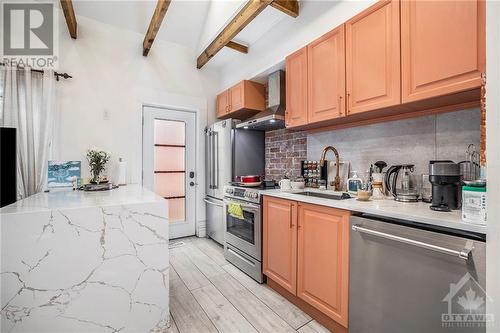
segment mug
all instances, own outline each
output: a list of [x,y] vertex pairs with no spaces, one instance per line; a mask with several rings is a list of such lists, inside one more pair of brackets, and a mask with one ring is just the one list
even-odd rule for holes
[[279,184],[281,190],[290,190],[291,188],[291,183],[290,179],[283,179],[281,180],[280,180],[278,184]]

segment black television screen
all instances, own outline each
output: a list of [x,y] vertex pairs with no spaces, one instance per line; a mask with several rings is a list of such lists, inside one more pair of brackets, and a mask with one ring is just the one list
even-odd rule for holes
[[16,167],[16,128],[0,127],[0,207],[3,207],[16,201],[17,197],[17,182],[16,178],[17,174]]

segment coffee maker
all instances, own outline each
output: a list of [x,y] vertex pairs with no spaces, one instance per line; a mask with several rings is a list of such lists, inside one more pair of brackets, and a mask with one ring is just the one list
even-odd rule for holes
[[460,165],[450,160],[440,160],[436,161],[430,161],[429,166],[429,180],[432,185],[432,201],[430,209],[437,211],[447,211],[456,210],[461,208],[461,188],[462,176],[460,170]]

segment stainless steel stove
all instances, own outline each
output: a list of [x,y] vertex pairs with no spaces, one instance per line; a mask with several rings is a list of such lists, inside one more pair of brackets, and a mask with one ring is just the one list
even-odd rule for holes
[[[270,187],[264,187],[254,188],[228,185],[224,187],[224,210],[226,231],[225,231],[224,254],[225,258],[230,262],[257,281],[263,283],[262,264],[262,215],[261,192]],[[236,216],[228,211],[231,205],[240,205],[242,212],[242,216]]]

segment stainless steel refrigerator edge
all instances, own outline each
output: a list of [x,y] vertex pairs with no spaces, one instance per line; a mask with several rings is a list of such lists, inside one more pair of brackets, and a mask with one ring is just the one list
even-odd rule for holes
[[206,137],[206,160],[207,180],[206,197],[204,200],[206,204],[206,220],[207,235],[219,243],[224,244],[225,222],[225,215],[223,211],[223,187],[233,180],[236,176],[247,175],[263,175],[265,170],[264,139],[265,141],[264,132],[235,128],[238,121],[230,119],[226,119],[215,123],[205,129]]

